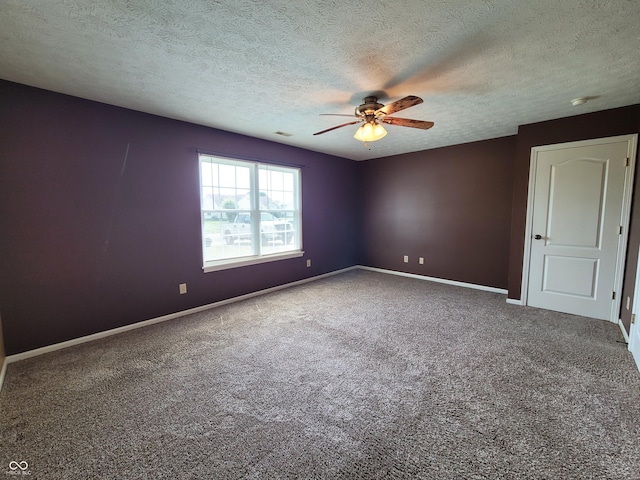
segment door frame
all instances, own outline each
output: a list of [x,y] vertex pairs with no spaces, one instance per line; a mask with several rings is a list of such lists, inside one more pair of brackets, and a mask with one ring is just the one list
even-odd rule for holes
[[626,141],[628,146],[627,153],[629,164],[625,174],[625,178],[622,209],[622,222],[623,234],[619,235],[614,290],[617,294],[611,308],[609,321],[618,324],[620,319],[618,314],[620,310],[622,298],[622,286],[628,239],[634,174],[636,159],[636,149],[638,134],[624,135],[579,141],[532,147],[531,149],[527,206],[524,245],[523,266],[522,271],[520,304],[528,305],[528,292],[531,249],[534,196],[536,181],[537,155],[541,152],[566,148],[585,147]]
[[[628,344],[628,350],[630,351],[638,369],[640,372],[640,333],[638,330],[640,327],[640,322],[637,320],[640,313],[640,295],[635,295],[632,304],[632,322],[630,325],[630,330],[625,339]],[[640,284],[640,263],[638,263],[636,274],[636,290]],[[623,334],[627,334],[623,327]],[[639,256],[640,254],[640,248],[639,250]]]

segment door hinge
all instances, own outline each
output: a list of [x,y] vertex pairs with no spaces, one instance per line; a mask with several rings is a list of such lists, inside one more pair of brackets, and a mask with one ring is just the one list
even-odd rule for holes
[[625,164],[625,165],[627,168],[630,164],[630,157],[626,157]]
[[623,232],[623,226],[619,226],[618,233],[620,236]]
[[615,300],[616,296],[616,292],[614,290],[612,293],[612,300]]
[[631,324],[634,324],[635,322],[636,315],[634,314],[632,314],[631,317]]

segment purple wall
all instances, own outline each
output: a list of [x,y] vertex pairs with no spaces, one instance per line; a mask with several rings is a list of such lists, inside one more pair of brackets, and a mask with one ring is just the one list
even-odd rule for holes
[[[335,157],[32,88],[0,80],[0,226],[0,303],[7,354],[13,354],[306,278],[354,265],[359,241],[357,225],[353,221],[359,209],[357,162]],[[304,257],[300,258],[204,274],[201,268],[198,165],[196,149],[302,165]],[[178,283],[188,283],[188,295],[178,295]],[[312,259],[312,268],[306,268],[306,259]]]
[[[516,142],[515,136],[496,139],[371,160],[363,163],[363,228],[364,242],[362,263],[369,266],[506,289],[507,281],[512,185],[512,166]],[[418,257],[425,257],[424,266],[418,263]],[[403,263],[403,255],[409,255],[409,263]]]
[[[513,182],[513,198],[509,263],[509,277],[508,284],[509,298],[519,299],[521,295],[522,264],[524,255],[524,239],[528,190],[528,182],[531,148],[537,146],[606,137],[640,132],[640,105],[626,107],[520,126],[518,130]],[[636,181],[633,196],[634,200],[623,291],[623,305],[627,296],[633,298],[638,252],[640,241],[640,213],[636,207],[640,197],[639,185]],[[622,307],[621,318],[628,332],[629,330],[631,312]]]
[[[640,132],[640,105],[519,127],[519,135],[366,161],[358,162],[58,94],[0,80],[0,303],[6,352],[10,355],[359,264],[507,289],[511,299],[520,296],[530,150],[532,146]],[[269,161],[302,165],[304,257],[205,274],[201,270],[197,149]],[[623,296],[633,298],[640,240],[640,209],[633,208]],[[178,295],[178,283],[188,283],[188,295]],[[631,313],[623,308],[621,316],[628,330]],[[633,198],[640,199],[637,182]],[[314,267],[306,268],[306,259],[311,259]],[[425,265],[418,265],[419,256],[425,257]]]
[[2,330],[2,321],[0,316],[0,369],[2,369],[5,361],[6,356],[5,352],[3,335]]

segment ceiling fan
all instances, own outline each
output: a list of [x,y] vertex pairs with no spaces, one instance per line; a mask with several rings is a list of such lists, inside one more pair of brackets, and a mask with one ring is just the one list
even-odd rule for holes
[[369,142],[381,139],[388,133],[379,122],[394,125],[423,129],[425,130],[431,128],[434,124],[433,122],[394,117],[390,117],[389,115],[419,104],[424,101],[416,96],[411,95],[403,98],[386,106],[378,102],[378,98],[373,96],[364,97],[362,104],[355,108],[355,115],[331,114],[320,114],[323,115],[346,116],[356,116],[357,120],[345,123],[313,134],[318,135],[343,127],[363,122],[365,123],[356,131],[354,138],[364,142]]

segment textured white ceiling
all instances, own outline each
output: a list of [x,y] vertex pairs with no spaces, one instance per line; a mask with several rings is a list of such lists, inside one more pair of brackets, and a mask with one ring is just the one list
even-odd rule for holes
[[[515,134],[519,125],[631,104],[640,103],[640,2],[636,0],[393,0],[346,1],[342,0],[103,0],[0,0],[0,78],[116,105],[357,160],[366,159]],[[353,138],[357,125],[315,136],[311,134],[349,120],[318,113],[352,113],[363,97],[376,92],[386,104],[410,94],[424,98],[424,103],[394,115],[436,122],[430,131],[387,125],[388,136],[367,146]],[[572,107],[569,100],[582,96],[596,97],[585,105]],[[291,133],[290,137],[277,136],[276,131]]]

